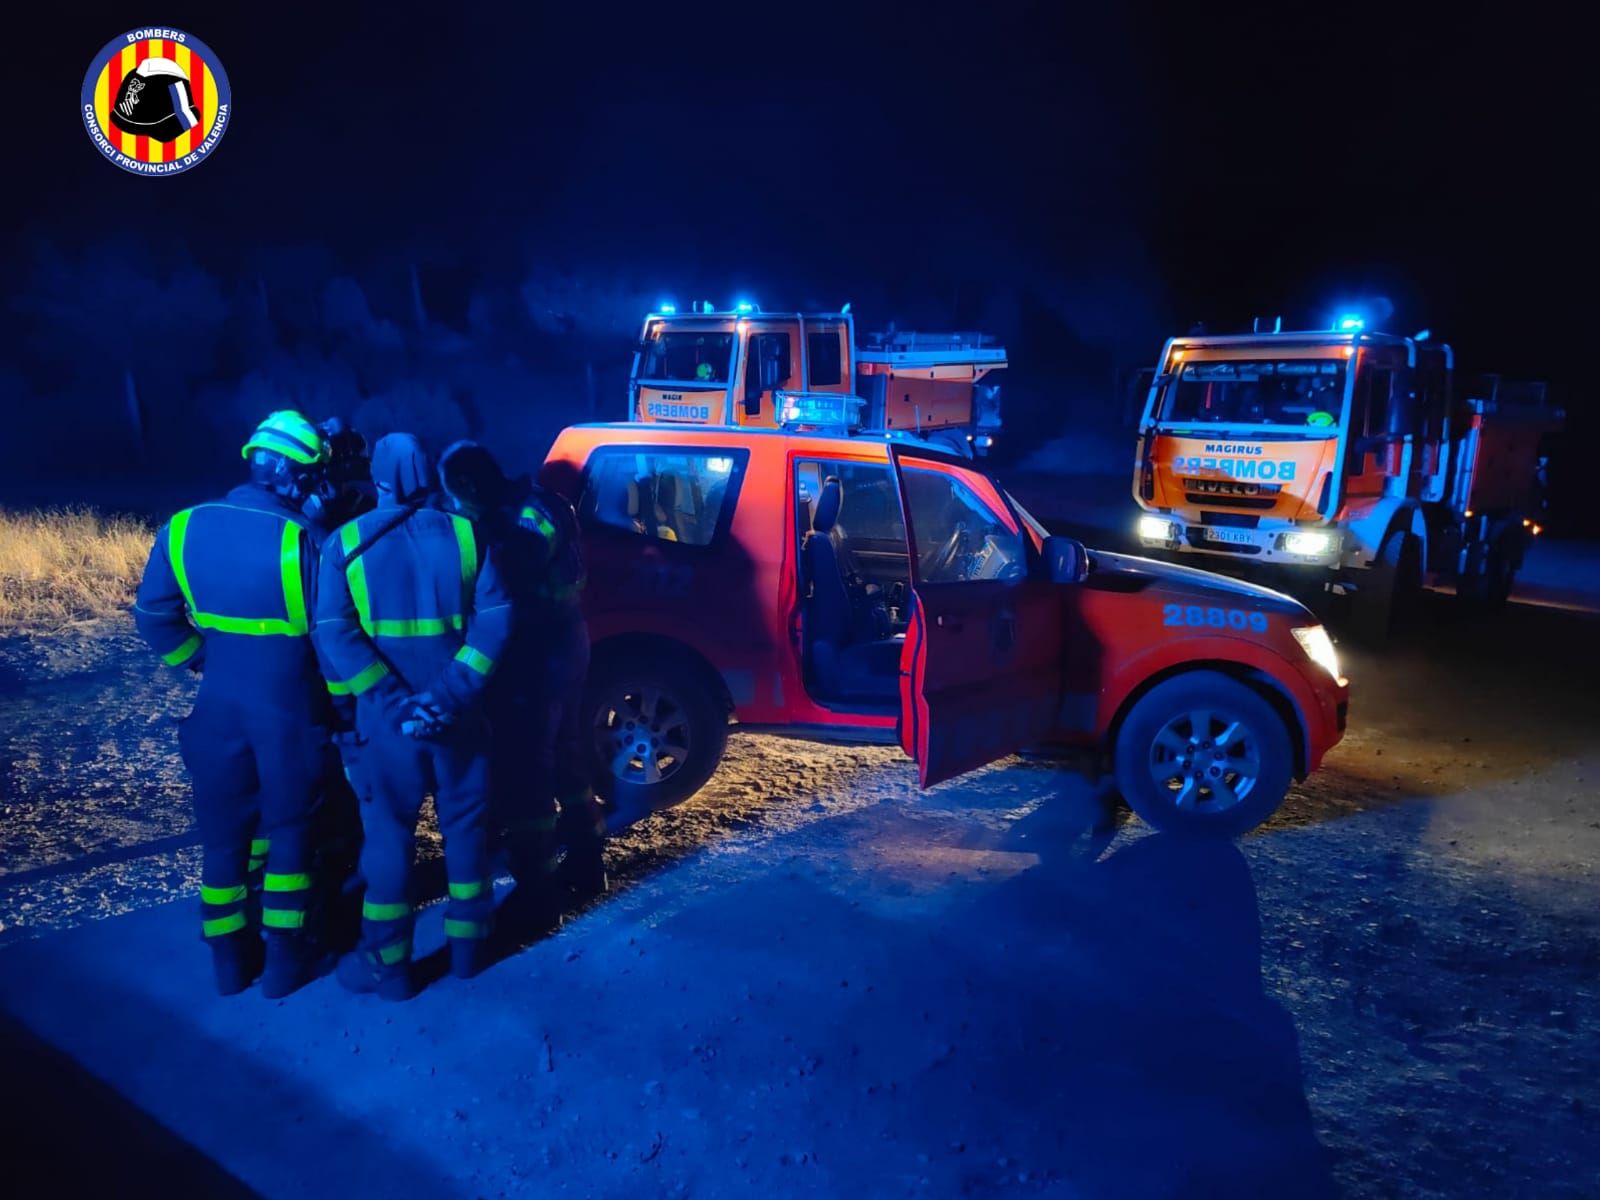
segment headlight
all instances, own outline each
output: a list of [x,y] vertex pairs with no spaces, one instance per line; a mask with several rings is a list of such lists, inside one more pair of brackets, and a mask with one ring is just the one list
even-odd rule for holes
[[1342,680],[1338,658],[1335,648],[1325,628],[1321,624],[1312,626],[1292,629],[1293,634],[1311,660],[1328,672],[1333,679]]
[[1284,549],[1287,553],[1309,556],[1321,556],[1332,550],[1336,544],[1336,538],[1334,534],[1324,531],[1297,531],[1287,533],[1284,537]]
[[1175,530],[1172,522],[1159,517],[1145,515],[1140,518],[1138,528],[1140,538],[1144,540],[1160,541],[1165,542],[1174,540]]

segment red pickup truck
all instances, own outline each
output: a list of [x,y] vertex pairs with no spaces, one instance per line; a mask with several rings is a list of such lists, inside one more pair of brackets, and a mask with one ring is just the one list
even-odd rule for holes
[[925,787],[1028,748],[1054,743],[1099,749],[1108,755],[1122,796],[1145,821],[1163,829],[1232,835],[1255,826],[1276,810],[1292,780],[1314,771],[1345,728],[1348,690],[1328,635],[1306,608],[1283,594],[1196,570],[1096,550],[1046,532],[983,468],[931,445],[890,435],[663,424],[599,424],[568,427],[555,442],[540,477],[577,506],[589,574],[585,605],[595,649],[585,705],[599,790],[626,820],[681,801],[707,782],[724,752],[730,725],[833,741],[897,743],[916,760]]

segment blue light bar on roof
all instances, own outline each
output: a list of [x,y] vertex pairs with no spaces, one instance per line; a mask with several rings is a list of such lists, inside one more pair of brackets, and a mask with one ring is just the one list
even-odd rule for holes
[[743,314],[747,314],[756,311],[756,307],[752,302],[741,300],[734,305],[734,311]]
[[1339,317],[1335,324],[1337,330],[1343,332],[1358,332],[1364,329],[1365,319],[1358,314],[1344,314]]
[[783,427],[802,426],[815,426],[848,430],[859,426],[861,409],[865,402],[861,397],[840,393],[818,392],[779,392],[776,397],[780,423]]
[[671,315],[677,312],[675,303],[669,302],[663,302],[657,305],[657,312],[666,315]]

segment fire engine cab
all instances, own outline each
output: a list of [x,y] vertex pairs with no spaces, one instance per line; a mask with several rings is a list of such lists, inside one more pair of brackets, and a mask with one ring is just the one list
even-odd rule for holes
[[633,361],[630,383],[630,419],[645,423],[718,424],[766,428],[780,427],[790,398],[796,394],[855,395],[860,399],[860,423],[868,429],[917,435],[966,457],[987,453],[1001,425],[999,387],[994,374],[1007,368],[1006,351],[987,335],[968,332],[935,333],[893,332],[868,334],[866,346],[856,346],[854,320],[847,304],[838,312],[766,313],[750,302],[716,312],[708,302],[694,312],[681,313],[669,305],[647,316]]
[[1350,314],[1322,331],[1179,337],[1167,342],[1144,409],[1133,482],[1141,543],[1152,549],[1200,556],[1219,567],[1275,572],[1286,587],[1300,581],[1350,595],[1357,630],[1381,638],[1428,581],[1452,584],[1460,595],[1485,603],[1503,602],[1543,514],[1540,440],[1560,427],[1563,413],[1548,404],[1542,384],[1513,385],[1495,376],[1469,381],[1458,378],[1452,349],[1421,334],[1405,337],[1368,330],[1360,315]]
[[723,753],[730,726],[835,741],[898,743],[917,763],[925,787],[1025,749],[1052,743],[1097,748],[1110,756],[1121,793],[1142,817],[1161,828],[1234,835],[1263,821],[1343,734],[1348,690],[1328,635],[1304,607],[1280,593],[1182,567],[1097,551],[1048,533],[974,462],[920,440],[851,431],[858,405],[817,395],[793,401],[779,429],[655,423],[578,425],[560,433],[540,479],[575,502],[589,576],[585,607],[595,649],[585,704],[598,788],[625,821],[685,799],[711,776]]

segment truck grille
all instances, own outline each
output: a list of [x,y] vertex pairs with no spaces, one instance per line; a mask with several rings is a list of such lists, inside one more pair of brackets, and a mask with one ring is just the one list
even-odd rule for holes
[[1225,479],[1184,478],[1182,481],[1187,501],[1192,504],[1205,504],[1248,509],[1270,509],[1275,505],[1277,496],[1281,491],[1281,485],[1255,483]]

